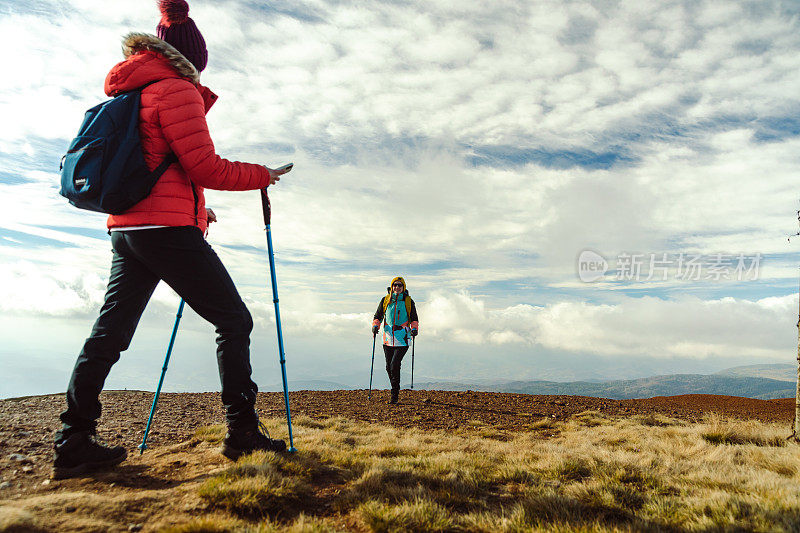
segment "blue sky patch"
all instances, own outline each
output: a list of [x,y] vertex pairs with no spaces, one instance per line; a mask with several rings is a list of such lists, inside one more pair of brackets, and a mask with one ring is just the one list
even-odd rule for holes
[[[277,1],[267,2],[251,1],[242,2],[244,5],[252,9],[254,13],[263,14],[266,23],[270,16],[279,15],[290,17],[303,22],[318,23],[323,23],[325,20],[324,15],[328,14],[311,5],[305,5],[301,2]],[[248,19],[253,22],[253,18]]]
[[540,148],[521,148],[505,145],[485,146],[474,147],[471,155],[467,157],[467,161],[474,166],[484,166],[517,167],[532,163],[548,168],[563,170],[578,167],[590,170],[607,170],[613,167],[630,165],[637,159],[623,149],[596,152],[587,149],[563,150]]
[[756,131],[754,135],[755,140],[761,142],[773,142],[782,140],[800,135],[800,114],[795,116],[775,117],[770,117],[759,119],[756,123]]
[[107,230],[104,230],[86,227],[66,226],[42,225],[37,225],[38,227],[58,231],[62,231],[66,233],[104,240],[108,240],[109,236]]
[[10,13],[43,16],[51,16],[53,7],[52,2],[39,0],[29,0],[22,2],[15,0],[0,0],[0,13],[5,14],[12,14]]
[[[16,172],[12,172],[0,171],[0,183],[4,184],[17,185],[34,182],[34,180],[25,177],[20,173]],[[0,163],[2,163],[4,159],[1,155],[0,158]]]
[[32,234],[8,229],[0,227],[0,245],[8,245],[16,247],[28,248],[45,247],[55,247],[64,248],[77,247],[74,244]]
[[[69,139],[50,139],[33,136],[28,136],[25,141],[32,149],[32,156],[20,151],[14,153],[0,152],[0,165],[6,173],[22,174],[29,171],[37,171],[58,173],[61,156],[65,153],[69,143]],[[76,132],[81,122],[76,121]]]

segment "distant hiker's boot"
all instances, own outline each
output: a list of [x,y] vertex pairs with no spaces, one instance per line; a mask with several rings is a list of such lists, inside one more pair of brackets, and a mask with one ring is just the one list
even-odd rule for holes
[[61,479],[78,476],[97,469],[113,466],[125,460],[127,456],[126,450],[122,446],[109,447],[98,443],[95,436],[87,431],[80,431],[55,444],[55,454],[52,479]]
[[258,450],[281,452],[286,450],[286,444],[284,440],[276,439],[271,439],[268,432],[262,423],[258,422],[259,424],[240,429],[229,429],[228,433],[226,434],[221,452],[224,456],[234,461],[243,455],[251,453]]
[[394,389],[394,387],[391,391],[391,394],[390,399],[388,403],[390,405],[395,405],[398,403],[399,399],[399,389]]

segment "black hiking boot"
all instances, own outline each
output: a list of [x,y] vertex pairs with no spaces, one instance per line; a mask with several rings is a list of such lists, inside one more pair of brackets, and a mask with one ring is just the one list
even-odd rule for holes
[[390,405],[394,405],[398,404],[399,398],[399,389],[392,389],[390,399],[388,403]]
[[55,454],[52,479],[61,479],[79,476],[97,469],[113,466],[125,460],[127,456],[126,450],[120,446],[110,447],[97,443],[95,435],[87,431],[80,431],[55,444]]
[[221,453],[230,460],[236,460],[243,455],[251,453],[258,450],[281,452],[286,450],[286,444],[284,440],[276,439],[271,439],[268,432],[262,423],[260,422],[256,425],[240,429],[229,429],[223,442]]

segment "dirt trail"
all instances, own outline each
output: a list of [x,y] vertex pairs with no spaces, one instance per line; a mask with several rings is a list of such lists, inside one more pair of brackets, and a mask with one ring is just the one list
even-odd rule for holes
[[[497,431],[524,431],[543,418],[563,420],[583,411],[594,410],[608,415],[631,416],[654,414],[694,421],[713,411],[727,417],[786,423],[788,436],[794,411],[794,399],[763,400],[711,395],[689,395],[638,400],[622,400],[569,396],[539,396],[483,392],[401,391],[401,405],[387,406],[388,391],[374,391],[370,402],[365,390],[351,391],[300,391],[289,393],[293,416],[305,415],[314,418],[341,416],[349,419],[402,427],[466,431],[490,428]],[[42,396],[0,400],[0,501],[55,491],[67,491],[75,481],[48,483],[52,457],[52,434],[59,425],[58,416],[64,405],[63,395]],[[155,460],[160,450],[187,441],[199,426],[225,423],[218,393],[168,393],[161,396],[158,410],[148,442],[152,449],[145,454]],[[138,456],[137,446],[141,441],[153,393],[137,391],[109,391],[102,394],[103,418],[97,432],[104,441],[126,445],[131,457]],[[159,490],[172,483],[168,466],[152,464],[145,468],[143,463],[127,461],[122,477],[133,488]],[[281,393],[261,393],[257,409],[263,417],[284,417],[283,400]],[[192,478],[184,469],[178,468],[175,475]],[[205,464],[210,468],[220,468],[214,460]],[[153,467],[165,475],[153,475]],[[117,483],[109,479],[103,483]]]

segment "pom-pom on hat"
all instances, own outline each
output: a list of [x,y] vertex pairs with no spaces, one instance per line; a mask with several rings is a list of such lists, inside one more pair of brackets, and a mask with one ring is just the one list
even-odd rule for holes
[[192,19],[188,16],[189,8],[188,3],[184,0],[159,0],[158,4],[162,17],[156,29],[157,36],[173,46],[191,62],[200,73],[207,65],[208,55],[205,41]]

